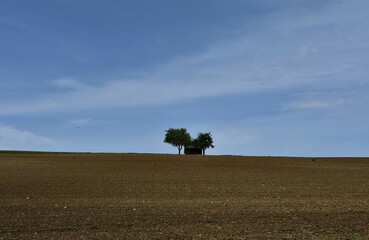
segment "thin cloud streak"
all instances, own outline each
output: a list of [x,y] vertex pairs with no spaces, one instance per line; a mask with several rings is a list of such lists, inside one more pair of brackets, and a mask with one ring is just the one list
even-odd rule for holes
[[298,109],[324,109],[336,107],[341,106],[347,102],[343,99],[339,99],[321,100],[315,100],[307,99],[309,100],[304,100],[293,102],[286,104],[285,109],[291,110]]
[[2,149],[15,150],[24,150],[31,147],[34,149],[48,147],[55,145],[55,141],[49,138],[37,135],[31,132],[18,129],[12,126],[5,125],[0,122],[0,144]]

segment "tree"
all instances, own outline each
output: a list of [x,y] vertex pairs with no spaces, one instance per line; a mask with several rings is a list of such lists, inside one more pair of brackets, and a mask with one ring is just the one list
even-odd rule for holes
[[212,137],[210,132],[208,133],[198,133],[198,134],[197,138],[192,141],[192,145],[193,144],[197,147],[198,147],[202,149],[202,154],[205,155],[205,150],[208,148],[214,148],[213,141]]
[[178,154],[180,155],[183,147],[191,143],[191,137],[189,133],[188,134],[187,129],[183,128],[173,129],[175,128],[169,128],[166,132],[166,133],[164,141],[166,143],[172,144],[171,145],[178,148]]

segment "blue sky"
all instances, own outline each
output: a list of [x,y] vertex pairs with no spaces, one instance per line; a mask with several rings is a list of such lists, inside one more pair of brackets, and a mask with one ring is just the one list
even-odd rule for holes
[[369,78],[369,14],[369,0],[198,0],[131,0],[0,0],[0,149],[67,151],[176,153],[176,148],[163,143],[166,128],[186,127],[194,138],[198,132],[212,132],[216,148],[208,150],[208,154],[315,156],[369,156]]

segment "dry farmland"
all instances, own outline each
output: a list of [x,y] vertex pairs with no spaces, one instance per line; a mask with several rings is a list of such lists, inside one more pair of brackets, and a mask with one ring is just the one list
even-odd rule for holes
[[0,239],[283,239],[369,239],[369,159],[297,158],[212,156],[190,156],[135,154],[0,154]]

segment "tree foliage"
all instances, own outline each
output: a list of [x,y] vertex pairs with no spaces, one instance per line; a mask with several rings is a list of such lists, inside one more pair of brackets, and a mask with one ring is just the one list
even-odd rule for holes
[[212,137],[210,132],[206,133],[198,133],[198,134],[197,138],[192,141],[192,144],[197,147],[201,149],[202,149],[202,154],[205,155],[205,150],[208,148],[214,148],[213,141]]
[[183,147],[191,143],[191,137],[190,135],[185,128],[176,128],[178,129],[172,128],[168,128],[170,129],[166,130],[166,133],[164,141],[166,143],[168,143],[175,147],[177,147],[178,151],[178,154],[181,154],[181,149],[182,151]]

